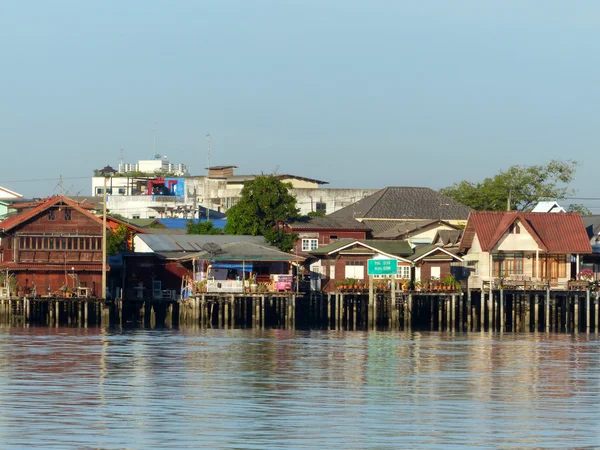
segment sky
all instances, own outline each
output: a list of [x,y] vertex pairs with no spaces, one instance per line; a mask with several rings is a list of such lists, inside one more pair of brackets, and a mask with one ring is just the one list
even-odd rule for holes
[[284,173],[327,181],[326,187],[375,189],[390,186],[420,186],[438,189],[463,180],[479,181],[513,165],[545,164],[552,159],[573,159],[579,163],[573,187],[579,197],[599,199],[579,201],[600,214],[600,194],[596,189],[600,127],[600,2],[593,0],[404,1],[400,0],[105,0],[96,2],[75,0],[0,0],[0,146],[4,160],[0,166],[0,185],[33,198],[59,193],[59,178],[63,176],[63,191],[73,195],[91,195],[91,172],[106,165],[117,167],[123,150],[125,163],[165,154],[171,162],[188,164],[192,174],[203,175],[208,164],[206,133],[211,135],[210,165],[236,165],[236,174]]

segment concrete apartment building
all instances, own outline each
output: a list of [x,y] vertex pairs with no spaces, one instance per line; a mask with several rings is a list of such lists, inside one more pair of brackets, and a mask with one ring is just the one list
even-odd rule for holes
[[[257,175],[235,175],[236,166],[213,166],[208,169],[208,174],[203,176],[180,175],[180,171],[161,178],[158,174],[168,172],[157,163],[164,163],[161,157],[155,164],[157,177],[141,177],[127,176],[131,171],[126,169],[133,167],[138,169],[147,167],[142,160],[136,165],[119,165],[119,173],[109,179],[107,185],[107,207],[112,213],[131,218],[156,218],[167,217],[192,218],[204,217],[206,209],[225,212],[239,200],[244,182],[254,179]],[[296,197],[298,207],[303,215],[312,212],[332,213],[374,193],[377,189],[338,189],[322,188],[327,182],[304,177],[286,174],[277,174],[280,181],[292,184],[290,193]],[[92,195],[102,197],[104,186],[104,177],[92,177]]]

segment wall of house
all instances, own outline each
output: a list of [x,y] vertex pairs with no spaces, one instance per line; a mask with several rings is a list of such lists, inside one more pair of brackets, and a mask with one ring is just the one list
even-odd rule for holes
[[498,251],[508,252],[515,251],[513,252],[534,251],[540,248],[535,241],[522,224],[519,225],[520,233],[505,233],[503,237],[499,241],[496,247]]
[[443,280],[447,275],[451,274],[451,261],[438,261],[440,260],[433,261],[429,261],[425,260],[419,267],[419,274],[420,278],[416,278],[421,281],[426,280],[431,280],[432,276],[431,272],[433,267],[438,267],[440,270],[439,280]]
[[[318,247],[322,247],[338,241],[342,239],[348,239],[359,240],[366,239],[366,231],[345,231],[319,230],[317,231],[297,231],[299,237],[295,244],[294,253],[301,255],[305,255],[308,253],[302,251],[302,239],[318,239]],[[287,232],[295,232],[288,228]],[[337,238],[332,239],[332,236],[337,236]]]
[[423,230],[411,235],[409,241],[415,239],[421,240],[428,239],[431,243],[438,231],[443,230],[451,230],[454,229],[444,224],[439,224]]
[[289,191],[297,200],[297,205],[302,215],[318,211],[318,203],[324,206],[326,214],[330,214],[354,203],[378,191],[377,189],[346,189],[324,188],[296,188]]
[[[99,296],[101,290],[102,276],[101,272],[97,272],[77,270],[73,271],[68,270],[64,272],[29,269],[26,271],[13,271],[12,274],[17,280],[20,294],[32,294],[35,285],[37,295],[43,296],[52,295],[61,295],[65,286],[71,289],[78,284],[83,287],[88,287],[90,295],[95,296]],[[76,274],[76,281],[68,274]]]

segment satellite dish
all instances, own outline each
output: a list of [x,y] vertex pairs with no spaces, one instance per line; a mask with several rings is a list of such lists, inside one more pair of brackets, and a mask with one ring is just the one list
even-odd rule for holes
[[218,244],[209,242],[202,245],[202,249],[207,252],[212,256],[216,255],[214,254],[222,253],[223,251],[221,247]]

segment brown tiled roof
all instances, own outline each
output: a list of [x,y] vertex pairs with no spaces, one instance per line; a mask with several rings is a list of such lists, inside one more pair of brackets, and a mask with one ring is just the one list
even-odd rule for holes
[[348,217],[360,219],[420,219],[443,220],[466,220],[471,209],[432,189],[420,187],[388,187],[337,211],[328,216],[335,217]]
[[592,252],[589,239],[580,214],[572,213],[539,213],[514,211],[500,212],[488,212],[474,211],[470,215],[460,246],[460,250],[464,251],[471,247],[473,240],[476,234],[483,251],[487,252],[491,251],[501,238],[508,230],[510,225],[518,221],[523,225],[543,251],[555,253],[576,253],[583,254]]

